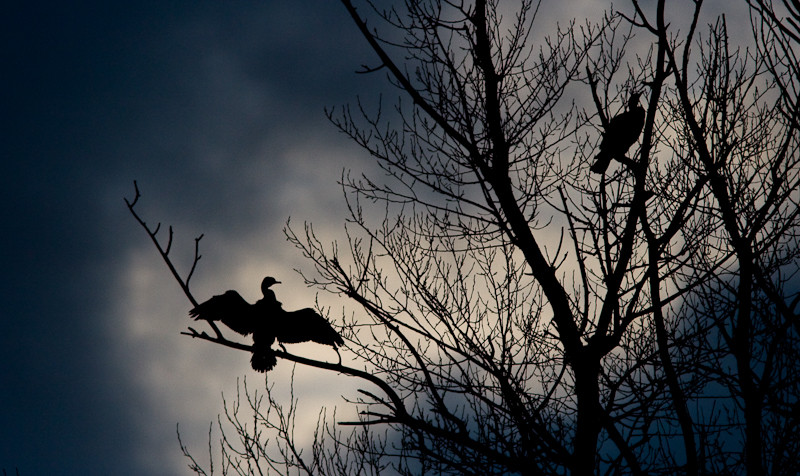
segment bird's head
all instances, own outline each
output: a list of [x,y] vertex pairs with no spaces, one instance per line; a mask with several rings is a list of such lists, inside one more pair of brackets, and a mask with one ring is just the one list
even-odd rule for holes
[[639,101],[642,94],[641,92],[635,92],[631,94],[631,95],[628,102],[628,107],[629,109],[633,109],[637,106],[639,105]]
[[277,281],[274,277],[268,276],[263,279],[261,286],[262,292],[262,293],[266,293],[266,290],[271,286],[275,284],[279,284],[280,282],[281,281]]

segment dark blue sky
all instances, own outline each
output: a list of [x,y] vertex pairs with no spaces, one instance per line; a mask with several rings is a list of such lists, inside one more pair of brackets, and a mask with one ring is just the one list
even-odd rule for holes
[[[174,424],[188,428],[188,440],[204,441],[208,424],[221,410],[220,390],[236,382],[230,378],[216,386],[214,375],[247,374],[246,357],[213,349],[179,335],[188,306],[140,229],[127,214],[122,198],[133,194],[132,181],[137,179],[143,192],[142,210],[149,220],[176,224],[178,258],[188,256],[194,236],[205,232],[203,266],[196,279],[200,299],[225,287],[246,286],[270,266],[285,265],[298,255],[283,240],[281,228],[290,215],[301,219],[328,215],[318,204],[338,201],[337,177],[355,149],[325,121],[322,108],[346,103],[365,87],[353,72],[370,57],[340,4],[333,2],[194,1],[117,3],[98,2],[13,2],[3,7],[2,34],[2,167],[0,197],[3,311],[0,338],[0,468],[25,475],[148,474],[183,474]],[[199,357],[226,360],[216,365],[196,365]],[[298,282],[289,267],[273,274]],[[202,398],[192,389],[195,382],[204,381]]]

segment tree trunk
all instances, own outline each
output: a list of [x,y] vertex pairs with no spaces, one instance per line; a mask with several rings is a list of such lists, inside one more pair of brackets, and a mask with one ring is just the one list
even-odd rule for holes
[[597,441],[601,426],[599,399],[599,387],[598,378],[600,365],[599,360],[591,356],[585,355],[572,365],[575,379],[575,392],[577,400],[577,410],[576,429],[573,444],[573,459],[571,469],[571,476],[591,476],[595,474],[595,465],[597,446]]

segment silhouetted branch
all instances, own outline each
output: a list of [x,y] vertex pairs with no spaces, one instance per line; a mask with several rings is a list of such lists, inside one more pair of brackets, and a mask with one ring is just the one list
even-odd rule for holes
[[[143,219],[135,212],[135,207],[141,195],[136,181],[134,181],[135,193],[133,200],[129,201],[126,197],[124,200],[130,212],[136,220],[144,229],[157,249],[160,255],[175,279],[192,305],[196,307],[198,303],[190,292],[188,284],[191,277],[201,256],[199,254],[199,241],[203,235],[195,239],[195,254],[191,268],[186,280],[182,279],[168,255],[172,243],[173,235],[172,227],[169,228],[169,233],[168,242],[166,248],[162,248],[161,244],[157,237],[157,234],[161,224],[159,222],[154,230],[151,230]],[[219,339],[224,339],[219,329],[213,321],[207,321]]]
[[592,95],[599,117],[600,117],[603,130],[608,130],[609,126],[609,121],[608,117],[605,112],[604,108],[597,93],[597,80],[595,75],[590,69],[587,64],[586,71],[587,77]]
[[376,72],[386,67],[386,64],[382,64],[376,67],[369,67],[365,65],[361,65],[362,69],[355,72],[358,74],[367,74],[371,73]]
[[[763,18],[768,19],[771,27],[779,30],[789,37],[795,42],[800,44],[800,4],[795,0],[782,0],[789,16],[782,19],[778,18],[774,8],[771,3],[763,0],[747,0],[748,5],[759,13]],[[790,29],[787,24],[793,25],[794,30]]]
[[[400,419],[408,414],[402,399],[385,381],[367,372],[349,367],[343,365],[339,363],[335,364],[299,356],[280,350],[273,350],[275,356],[301,364],[322,369],[330,370],[357,377],[370,382],[382,389],[392,402],[390,408],[398,414]],[[221,337],[213,337],[204,332],[199,332],[189,326],[189,332],[180,332],[185,335],[228,347],[249,352],[253,352],[253,346],[231,341]]]

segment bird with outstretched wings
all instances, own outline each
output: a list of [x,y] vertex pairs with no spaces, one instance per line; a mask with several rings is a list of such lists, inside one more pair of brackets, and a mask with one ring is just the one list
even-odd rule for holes
[[189,311],[189,315],[197,320],[220,321],[235,332],[244,336],[253,335],[253,355],[250,362],[254,369],[261,372],[270,371],[277,363],[272,347],[276,340],[281,344],[289,344],[311,342],[332,346],[338,352],[338,346],[344,345],[344,341],[325,318],[309,307],[295,311],[285,311],[270,287],[280,282],[271,277],[265,277],[261,285],[263,298],[253,304],[249,303],[235,291],[230,290],[220,295],[216,295]]

